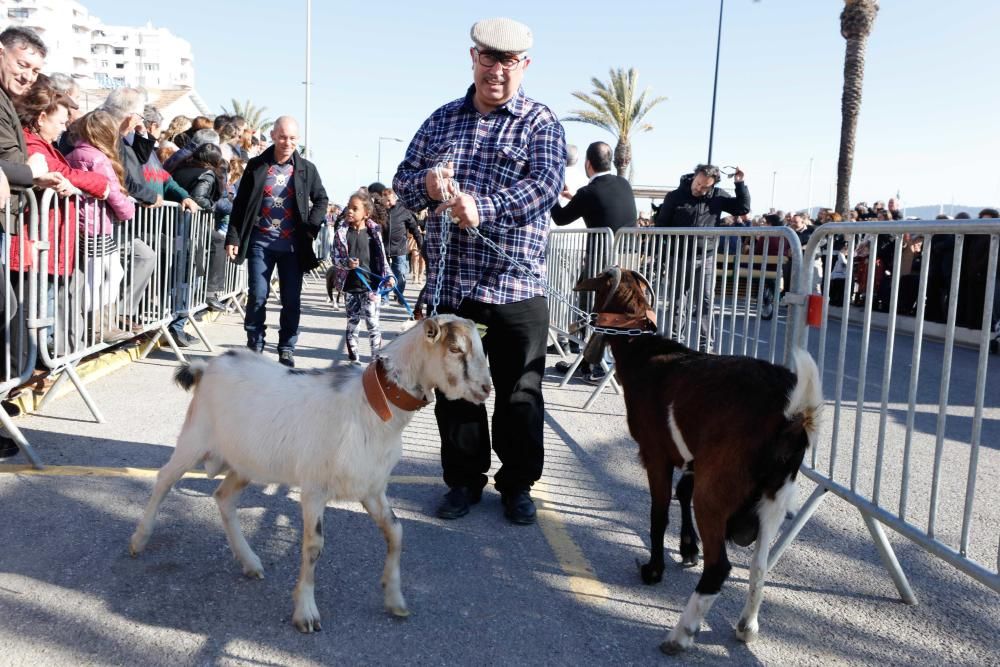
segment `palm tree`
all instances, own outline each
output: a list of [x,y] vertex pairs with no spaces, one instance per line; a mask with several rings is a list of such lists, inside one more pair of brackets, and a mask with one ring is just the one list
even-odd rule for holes
[[636,96],[638,71],[631,67],[627,72],[622,68],[609,70],[610,80],[607,85],[595,77],[591,80],[594,87],[593,96],[578,91],[571,94],[575,97],[593,108],[591,109],[569,111],[572,115],[562,119],[566,121],[581,122],[597,126],[606,130],[617,137],[613,160],[618,176],[624,176],[632,159],[631,137],[634,132],[643,132],[653,130],[652,124],[640,122],[652,108],[667,98],[662,96],[646,101],[648,89]]
[[853,164],[857,124],[861,103],[866,48],[869,35],[879,8],[877,0],[845,0],[845,6],[840,18],[842,35],[846,41],[846,46],[842,100],[842,120],[838,172],[836,210],[846,221],[850,207],[849,198],[849,190]]
[[228,110],[223,106],[223,113],[230,115],[237,115],[246,119],[249,126],[255,131],[265,132],[273,126],[274,121],[269,119],[265,120],[262,115],[267,111],[267,107],[256,107],[248,100],[241,104],[238,100],[232,98],[232,111]]

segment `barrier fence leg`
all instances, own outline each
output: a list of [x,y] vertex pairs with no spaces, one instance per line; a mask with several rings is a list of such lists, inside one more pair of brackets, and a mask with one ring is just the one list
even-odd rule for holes
[[65,372],[60,372],[49,389],[45,393],[42,398],[35,407],[35,412],[42,412],[50,399],[52,397],[56,394],[60,386],[64,383],[68,376]]
[[68,376],[75,386],[79,394],[98,423],[104,423],[105,419],[94,401],[85,387],[81,379],[75,370],[74,366],[70,365],[65,367],[64,372]]
[[197,321],[194,317],[190,317],[189,322],[196,333],[209,352],[213,353],[215,351],[210,342],[202,330]]
[[17,444],[28,459],[34,468],[41,470],[44,466],[32,447],[13,421],[6,411],[0,408],[0,424]]
[[890,574],[903,602],[910,605],[917,605],[917,600],[900,565],[880,523],[875,519],[863,511],[861,511],[862,516],[875,544],[884,565]]
[[[242,318],[246,319],[246,312],[242,303],[239,297],[234,297],[233,300],[236,309],[239,313]],[[244,294],[240,296],[245,296]]]
[[818,508],[822,500],[826,497],[827,489],[822,486],[818,486],[800,508],[791,524],[780,536],[771,549],[767,566],[768,571],[773,568],[784,552]]
[[600,365],[606,374],[602,380],[592,392],[590,397],[584,405],[582,410],[589,410],[598,397],[610,382],[619,395],[621,391],[614,379],[614,373],[613,366],[609,367],[603,360]]

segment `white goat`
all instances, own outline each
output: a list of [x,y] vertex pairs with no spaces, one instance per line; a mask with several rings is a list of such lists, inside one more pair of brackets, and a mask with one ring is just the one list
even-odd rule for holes
[[175,380],[186,389],[196,386],[173,456],[159,472],[152,496],[129,544],[132,555],[138,555],[149,541],[158,507],[171,487],[189,470],[202,463],[211,477],[223,471],[227,474],[214,493],[230,546],[247,576],[263,578],[262,563],[245,540],[235,512],[239,494],[251,481],[300,487],[303,518],[303,544],[300,576],[294,591],[293,625],[304,633],[320,629],[320,616],[314,598],[314,569],[324,544],[322,515],[329,500],[359,500],[384,533],[388,549],[382,580],[385,607],[396,616],[409,615],[400,584],[401,527],[386,498],[389,475],[402,454],[401,432],[436,388],[451,400],[460,399],[483,403],[491,390],[487,361],[474,323],[451,315],[440,315],[411,328],[382,350],[379,360],[362,373],[347,367],[314,372],[289,369],[249,351],[230,351],[206,363],[200,362],[179,368]]

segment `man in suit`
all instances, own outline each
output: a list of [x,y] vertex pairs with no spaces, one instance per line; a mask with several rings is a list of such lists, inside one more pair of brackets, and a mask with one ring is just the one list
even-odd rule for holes
[[[555,226],[565,226],[582,217],[587,229],[608,228],[614,232],[624,227],[635,227],[637,219],[637,211],[634,197],[630,183],[624,178],[611,173],[613,155],[611,147],[606,142],[593,142],[586,151],[585,170],[590,182],[576,191],[566,206],[556,203],[551,210],[551,216]],[[596,265],[602,263],[592,239],[588,239],[588,246],[582,262],[581,272],[588,278],[607,267]],[[578,367],[586,382],[599,383],[603,378],[603,373],[584,362]],[[569,362],[558,362],[555,369],[565,373],[570,367]],[[564,190],[564,196],[570,194]]]
[[575,195],[571,195],[564,189],[564,193],[570,200],[566,207],[556,203],[551,210],[552,221],[558,226],[567,225],[582,217],[587,228],[609,228],[614,232],[623,227],[635,227],[637,218],[637,211],[631,186],[625,178],[616,175],[611,172],[613,155],[611,147],[605,142],[593,142],[586,151],[585,171],[590,182],[576,191]]
[[298,334],[303,274],[315,268],[319,263],[313,251],[312,242],[318,234],[327,210],[328,198],[316,167],[296,151],[299,134],[298,123],[288,115],[277,118],[270,134],[274,145],[248,162],[234,201],[226,241],[226,250],[230,259],[238,263],[248,259],[249,292],[244,327],[247,334],[247,347],[257,352],[264,351],[266,305],[272,273],[277,267],[281,302],[281,311],[277,349],[280,363],[294,368],[294,351]]

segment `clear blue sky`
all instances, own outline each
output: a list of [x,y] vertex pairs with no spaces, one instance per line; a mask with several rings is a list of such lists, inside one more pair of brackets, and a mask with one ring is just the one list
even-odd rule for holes
[[[669,98],[648,116],[656,129],[633,138],[635,184],[669,185],[707,155],[718,2],[669,0],[610,3],[598,0],[579,0],[572,3],[510,0],[495,8],[470,3],[352,2],[313,0],[313,82],[311,138],[313,154],[333,199],[342,201],[354,187],[376,179],[378,136],[410,138],[423,120],[439,105],[461,96],[471,80],[468,31],[473,21],[502,13],[532,26],[536,40],[524,85],[528,95],[548,105],[561,117],[580,107],[571,91],[590,91],[592,75],[606,80],[609,67],[637,67],[641,85]],[[851,201],[885,199],[899,191],[907,205],[944,204],[1000,205],[1000,171],[994,165],[1000,150],[1000,87],[994,50],[1000,3],[971,0],[883,0],[869,45]],[[744,166],[757,212],[770,206],[773,173],[777,208],[804,208],[807,202],[810,158],[813,162],[811,205],[832,205],[839,137],[844,41],[839,32],[840,0],[728,0],[725,6],[714,155],[716,164]],[[302,118],[304,109],[305,0],[284,2],[175,0],[169,3],[124,3],[108,0],[83,0],[90,11],[108,23],[163,26],[192,42],[198,92],[217,112],[234,97]],[[591,141],[614,139],[595,127],[566,122],[568,140],[584,149]],[[382,180],[388,182],[403,153],[404,143],[382,142]]]

